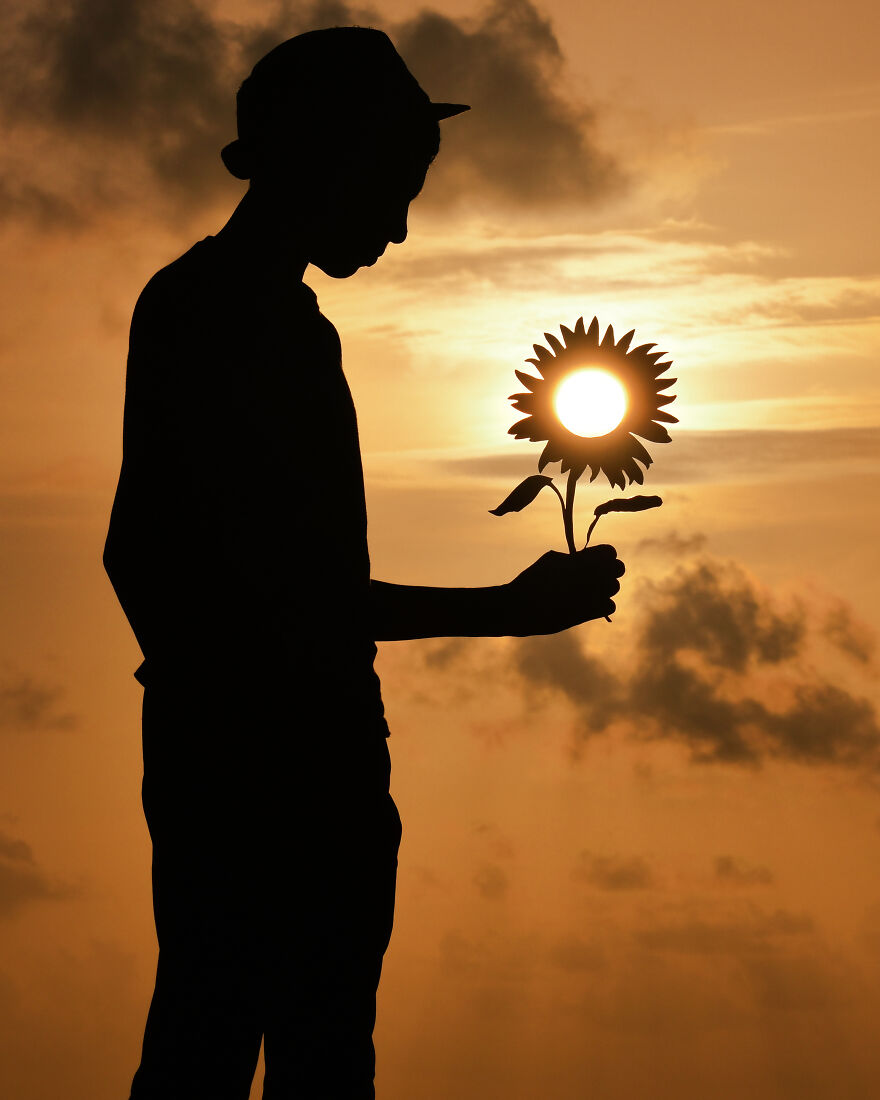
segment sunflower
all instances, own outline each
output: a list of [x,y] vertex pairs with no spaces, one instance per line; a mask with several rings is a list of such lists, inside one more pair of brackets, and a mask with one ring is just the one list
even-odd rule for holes
[[[539,377],[517,370],[516,375],[529,392],[510,395],[513,406],[527,415],[508,430],[516,438],[546,443],[537,468],[560,461],[562,472],[569,471],[569,482],[575,482],[589,467],[592,481],[603,471],[612,487],[645,482],[640,462],[646,469],[653,462],[648,452],[636,436],[655,443],[670,442],[669,434],[660,422],[677,423],[677,418],[662,409],[676,398],[663,394],[677,379],[660,377],[672,362],[658,362],[666,353],[652,351],[656,344],[645,344],[630,350],[634,329],[616,342],[610,324],[600,342],[600,322],[595,317],[586,331],[581,317],[572,330],[561,325],[562,341],[550,333],[543,334],[550,348],[534,344],[536,358],[526,359],[541,373]],[[616,427],[602,435],[578,435],[568,429],[559,418],[554,404],[560,387],[575,372],[586,368],[599,368],[618,381],[626,395],[625,412]]]

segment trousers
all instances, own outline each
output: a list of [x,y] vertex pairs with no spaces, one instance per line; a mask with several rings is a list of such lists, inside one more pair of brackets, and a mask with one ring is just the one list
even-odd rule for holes
[[388,789],[390,769],[386,739],[379,729],[358,730],[350,713],[311,715],[289,701],[174,684],[146,686],[143,712],[144,758],[143,804],[153,846],[153,901],[159,952],[155,988],[147,1019],[141,1060],[132,1084],[130,1100],[248,1100],[262,1041],[265,1060],[264,1100],[373,1100],[375,1061],[372,1035],[382,961],[392,929],[400,819]]

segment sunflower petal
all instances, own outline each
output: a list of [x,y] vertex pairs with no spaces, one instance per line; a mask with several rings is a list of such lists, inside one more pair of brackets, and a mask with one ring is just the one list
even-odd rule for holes
[[644,484],[644,474],[640,466],[632,458],[625,466],[625,470],[628,475],[630,480],[630,485],[634,482],[640,484]]
[[547,348],[534,343],[533,348],[538,359],[539,365],[553,358],[551,353]]
[[559,455],[555,453],[555,451],[550,442],[548,441],[542,453],[538,463],[538,468],[541,472],[548,464],[559,461]]
[[628,445],[633,457],[637,459],[644,464],[646,468],[652,466],[652,459],[650,455],[641,443],[632,435],[630,435]]
[[508,434],[515,435],[513,436],[518,439],[531,437],[532,416],[528,415],[511,426],[508,430]]
[[655,378],[661,375],[674,364],[670,359],[669,361],[657,364],[654,365],[653,369]]
[[618,351],[627,352],[633,339],[635,330],[633,328],[622,337],[616,346]]
[[657,394],[654,402],[657,407],[669,404],[677,399],[677,395],[673,394],[669,395]]
[[677,382],[677,378],[664,379],[658,378],[655,382],[655,388],[658,392],[668,388]]
[[653,442],[662,443],[671,442],[670,437],[666,429],[651,421],[632,429],[640,436]]
[[597,346],[599,345],[599,323],[597,317],[594,316],[587,331],[587,338]]
[[515,370],[514,372],[519,381],[531,391],[534,391],[536,385],[539,385],[542,381],[541,379],[534,376],[518,370]]
[[661,410],[658,410],[653,413],[652,419],[656,421],[662,421],[666,423],[678,423],[679,419],[673,415]]
[[614,347],[615,343],[613,327],[609,325],[603,338],[600,346],[604,349],[610,349]]
[[551,333],[545,332],[544,337],[556,357],[564,352],[565,348],[558,338]]
[[563,324],[560,328],[563,337],[563,341],[567,347],[570,347],[575,341],[574,332]]

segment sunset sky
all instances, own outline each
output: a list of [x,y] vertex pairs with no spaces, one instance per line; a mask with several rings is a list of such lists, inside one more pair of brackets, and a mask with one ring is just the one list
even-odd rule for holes
[[[628,563],[616,616],[549,639],[384,643],[378,661],[392,734],[393,792],[404,822],[395,931],[380,988],[377,1090],[383,1100],[861,1100],[880,1094],[880,732],[878,680],[880,455],[877,12],[869,2],[559,0],[379,6],[192,0],[22,0],[1,15],[0,400],[0,1096],[18,1100],[119,1100],[137,1063],[155,962],[147,830],[140,810],[139,653],[100,564],[119,460],[128,323],[137,294],[155,271],[224,223],[244,188],[224,172],[218,150],[234,136],[234,92],[256,59],[277,42],[307,28],[357,22],[385,28],[433,99],[471,103],[472,112],[444,123],[441,152],[411,213],[409,240],[351,279],[335,282],[310,267],[305,278],[339,331],[361,427],[374,577],[406,584],[475,585],[503,583],[549,548],[564,549],[558,506],[548,493],[519,516],[488,513],[536,464],[540,447],[508,437],[514,375],[543,333],[591,316],[668,351],[678,378],[673,443],[657,447],[645,490],[665,497],[662,510],[603,519],[598,531]],[[578,530],[610,490],[585,482],[579,491]]]

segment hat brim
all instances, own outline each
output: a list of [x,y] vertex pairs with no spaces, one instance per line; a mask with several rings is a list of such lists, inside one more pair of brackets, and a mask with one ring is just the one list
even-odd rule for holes
[[471,109],[470,105],[449,103],[431,102],[431,108],[434,116],[438,121],[458,115]]

